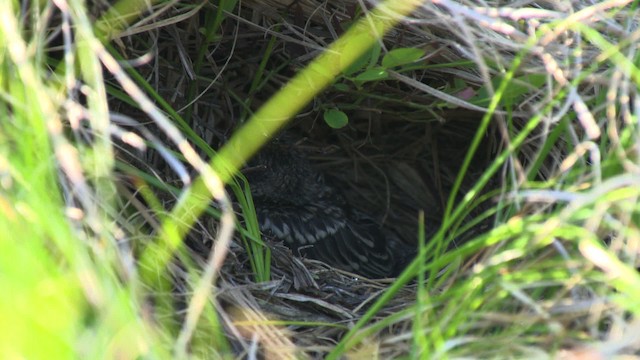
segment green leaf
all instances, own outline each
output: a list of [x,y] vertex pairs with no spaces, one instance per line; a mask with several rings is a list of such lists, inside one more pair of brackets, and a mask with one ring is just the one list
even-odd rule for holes
[[[525,95],[531,93],[533,89],[540,88],[547,80],[546,74],[528,74],[523,76],[515,78],[508,84],[502,99],[503,103],[512,103],[519,100]],[[486,85],[478,89],[476,96],[468,100],[471,103],[480,106],[486,106],[492,101]],[[494,90],[498,87],[502,80],[502,75],[497,75],[491,80]]]
[[380,44],[376,43],[368,50],[349,66],[344,70],[344,75],[348,76],[363,69],[376,64],[380,55],[381,51]]
[[415,62],[425,55],[425,51],[417,48],[398,48],[390,51],[383,57],[382,62],[382,66],[386,68],[390,68]]
[[369,57],[369,64],[367,65],[367,69],[368,69],[378,64],[379,59],[382,51],[382,49],[379,43],[377,41],[371,48],[369,52],[368,51]]
[[348,124],[348,116],[343,112],[339,110],[335,109],[331,109],[324,112],[323,117],[326,123],[332,128],[337,129],[344,127]]
[[369,81],[373,81],[387,79],[388,77],[388,73],[386,69],[377,67],[365,71],[356,76],[355,80],[364,82]]
[[341,83],[337,83],[333,85],[334,89],[340,91],[345,92],[349,90],[349,86],[347,84]]

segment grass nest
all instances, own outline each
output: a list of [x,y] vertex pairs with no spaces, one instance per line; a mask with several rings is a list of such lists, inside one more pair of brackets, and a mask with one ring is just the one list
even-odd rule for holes
[[[428,240],[441,228],[448,204],[460,202],[473,190],[473,199],[461,220],[444,234],[443,248],[462,248],[469,240],[481,236],[517,213],[521,216],[545,213],[550,205],[537,201],[525,201],[514,195],[526,181],[541,182],[570,178],[577,185],[587,183],[592,175],[567,171],[572,146],[591,136],[596,119],[577,112],[581,122],[556,131],[559,117],[569,111],[551,95],[560,91],[550,83],[568,84],[572,51],[579,49],[585,66],[602,53],[592,46],[572,43],[570,33],[553,33],[543,46],[530,46],[527,35],[545,24],[567,18],[567,6],[577,13],[587,5],[576,2],[520,2],[519,8],[477,7],[471,4],[445,1],[440,4],[424,4],[412,16],[385,36],[378,49],[382,55],[395,48],[422,49],[421,61],[389,71],[384,80],[368,81],[356,78],[364,69],[339,79],[295,117],[284,130],[319,170],[338,181],[351,206],[367,212],[402,235],[403,240],[417,247],[419,212],[424,212],[425,234]],[[295,1],[289,4],[276,1],[245,1],[223,13],[209,3],[197,5],[166,3],[148,9],[148,15],[122,33],[113,43],[115,50],[124,55],[150,87],[187,121],[178,127],[190,129],[213,149],[219,149],[240,126],[294,75],[347,29],[354,20],[371,9],[356,1]],[[255,354],[257,342],[267,358],[281,349],[291,355],[325,356],[394,281],[361,279],[314,260],[295,257],[282,244],[272,244],[272,281],[256,282],[242,237],[236,235],[217,277],[215,304],[236,354]],[[489,310],[470,322],[468,333],[508,333],[509,327],[523,321],[567,333],[597,331],[585,310],[551,319],[548,314],[563,312],[561,302],[595,304],[598,298],[575,295],[578,287],[557,283],[568,291],[552,295],[544,305],[528,304],[531,294],[525,286],[495,291],[503,296],[502,311]],[[414,282],[400,289],[372,318],[382,322],[372,322],[354,355],[376,353],[383,357],[395,357],[410,352],[412,327],[416,320],[407,310],[415,303],[422,285]],[[137,169],[157,177],[161,189],[183,184],[193,175],[178,171],[167,158],[166,150],[176,150],[163,131],[128,101],[112,96],[111,110],[143,124],[154,146],[140,154],[122,144],[120,151],[126,173]],[[455,258],[436,273],[455,273],[440,283],[435,275],[430,292],[445,293],[457,279],[469,278],[501,252],[501,242],[474,248]],[[196,264],[204,268],[219,227],[217,216],[205,216],[188,235]],[[495,92],[514,62],[521,63],[506,91],[506,106],[493,112],[491,125],[482,130],[479,144],[467,168],[462,167]],[[581,347],[569,335],[564,342],[540,338],[521,348],[509,348],[507,336],[498,338],[505,356],[531,354],[549,344],[569,352]],[[532,125],[530,120],[547,108],[543,120],[528,130],[528,135],[479,189],[473,187],[524,128]],[[552,242],[556,248],[536,247],[528,257],[515,256],[522,261],[504,265],[515,270],[566,251],[561,242]],[[178,295],[187,305],[193,288],[191,273],[178,262],[172,266]],[[595,68],[581,86],[572,88],[577,96],[597,97],[606,70]],[[338,109],[348,116],[348,124],[339,130],[329,127],[322,116],[326,111]],[[148,216],[148,205],[139,201],[133,217],[144,227],[157,230]],[[169,209],[178,193],[160,190],[157,195]],[[602,32],[615,31],[615,16],[602,24]],[[498,356],[495,350],[484,348],[477,356]],[[218,24],[216,32],[208,32],[207,25]],[[503,240],[508,241],[513,233],[503,232]],[[471,346],[459,354],[474,354]],[[204,157],[212,155],[201,148]],[[456,181],[462,171],[459,189]],[[137,198],[131,190],[131,203]]]

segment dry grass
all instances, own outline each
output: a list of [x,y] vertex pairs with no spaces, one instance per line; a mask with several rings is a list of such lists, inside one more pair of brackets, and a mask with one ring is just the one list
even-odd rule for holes
[[[270,281],[256,281],[256,254],[245,244],[260,242],[250,224],[251,208],[241,202],[242,182],[226,186],[233,206],[215,175],[205,163],[265,102],[374,4],[336,0],[324,2],[303,0],[291,3],[243,1],[223,12],[209,3],[165,2],[152,6],[111,39],[109,53],[123,58],[115,65],[105,53],[98,56],[106,69],[111,132],[116,146],[118,199],[111,216],[127,246],[117,246],[123,284],[159,275],[144,266],[159,234],[177,242],[166,247],[179,249],[179,230],[165,235],[163,225],[172,207],[185,199],[181,192],[203,173],[217,200],[185,237],[190,251],[177,251],[169,267],[170,281],[142,281],[155,289],[137,297],[140,315],[169,338],[173,355],[285,358],[312,357],[472,357],[603,358],[638,355],[637,305],[638,216],[637,114],[639,74],[637,67],[638,19],[636,2],[524,1],[504,7],[510,2],[444,1],[426,3],[386,35],[379,48],[381,56],[398,47],[425,50],[421,60],[390,69],[386,78],[375,82],[356,79],[368,66],[340,78],[290,121],[285,132],[319,169],[340,185],[350,204],[397,231],[407,243],[417,246],[421,236],[428,240],[418,260],[399,279],[367,280],[294,255],[281,244],[270,244]],[[327,109],[340,109],[350,116],[345,129],[330,129],[321,116]],[[109,6],[90,9],[94,19],[104,19]],[[137,95],[123,79],[126,72],[143,91]],[[233,238],[226,236],[232,219],[231,208],[238,220]],[[54,10],[50,24],[60,24],[60,13]],[[419,212],[423,210],[425,230],[419,227]]]
[[[433,235],[441,224],[448,198],[465,156],[504,69],[511,69],[515,58],[522,63],[513,74],[515,79],[504,96],[506,106],[493,112],[493,121],[470,167],[465,172],[461,194],[465,193],[501,150],[507,148],[517,130],[526,127],[532,117],[558,98],[558,91],[573,91],[555,110],[544,112],[539,124],[490,183],[494,189],[501,183],[502,193],[516,194],[526,179],[543,181],[556,178],[575,140],[594,137],[598,125],[591,114],[577,112],[580,121],[570,125],[557,143],[551,143],[543,163],[535,163],[558,121],[597,94],[598,87],[606,84],[609,67],[588,69],[602,52],[588,43],[578,41],[577,33],[569,31],[574,21],[597,26],[601,32],[620,35],[627,10],[605,23],[579,11],[583,4],[520,4],[517,9],[501,8],[499,13],[462,3],[442,2],[440,6],[425,5],[407,23],[387,34],[383,48],[412,47],[427,50],[420,66],[392,74],[392,80],[357,84],[344,79],[317,98],[292,122],[287,131],[320,169],[340,182],[352,205],[373,214],[402,234],[406,241],[416,243],[418,209],[426,212],[427,236]],[[231,133],[293,74],[343,31],[359,5],[340,1],[323,4],[302,1],[289,6],[247,2],[226,15],[219,35],[207,46],[207,53],[197,70],[192,62],[204,48],[204,38],[193,30],[202,28],[202,17],[193,16],[167,26],[160,21],[156,29],[124,38],[130,58],[138,47],[147,52],[152,40],[153,62],[138,68],[176,109],[185,109],[190,127],[215,149],[222,145]],[[233,247],[221,272],[216,294],[231,337],[236,334],[245,351],[250,352],[249,341],[258,339],[266,354],[288,342],[295,353],[323,357],[384,290],[389,282],[359,280],[314,261],[292,257],[289,251],[274,244],[273,282],[254,283],[243,247]],[[461,342],[472,341],[471,334],[510,332],[509,328],[519,323],[549,322],[550,326],[577,336],[599,298],[572,295],[530,298],[523,286],[514,284],[510,292],[516,304],[504,297],[504,312],[481,312],[470,321]],[[409,351],[413,316],[400,310],[416,302],[416,284],[404,287],[373,319],[386,319],[395,314],[397,319],[373,332],[357,351],[371,351],[382,357],[393,357]],[[500,253],[500,245],[464,260],[446,281],[428,292],[446,292],[458,278],[468,277]],[[483,233],[492,221],[504,221],[510,212],[536,215],[548,207],[501,197],[502,212],[470,227],[471,234]],[[576,338],[569,334],[564,342],[541,338],[505,351],[503,355],[542,353],[550,340],[556,349],[577,347]],[[349,113],[350,123],[344,130],[332,130],[322,121],[322,110],[337,108]],[[512,266],[525,269],[529,261],[539,262],[554,255],[552,250],[544,250],[529,260],[523,259]],[[585,310],[565,313],[557,307],[567,301]],[[587,80],[576,86],[571,82],[588,68]],[[472,218],[493,205],[489,202],[471,213]],[[454,236],[453,240],[459,247],[469,236]],[[544,39],[535,44],[530,41],[533,31]],[[214,235],[191,235],[196,243]],[[529,306],[541,313],[526,315]],[[265,315],[280,320],[271,325]],[[553,31],[544,29],[545,24],[554,24]],[[236,322],[253,324],[249,330]],[[162,163],[152,166],[162,172]],[[185,13],[177,7],[172,12]]]

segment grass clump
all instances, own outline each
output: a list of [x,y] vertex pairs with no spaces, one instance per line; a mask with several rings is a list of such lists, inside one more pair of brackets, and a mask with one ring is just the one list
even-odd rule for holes
[[[195,5],[171,2],[125,2],[88,9],[78,2],[0,4],[0,125],[0,286],[9,295],[0,300],[2,354],[24,357],[271,357],[559,357],[637,355],[638,271],[638,135],[637,2],[525,2],[512,9],[493,2],[460,1],[383,3],[366,8],[341,2],[278,4],[224,1]],[[340,184],[350,205],[368,214],[418,248],[418,256],[397,279],[363,280],[313,260],[294,257],[288,249],[260,236],[248,184],[236,171],[282,128],[318,169]]]

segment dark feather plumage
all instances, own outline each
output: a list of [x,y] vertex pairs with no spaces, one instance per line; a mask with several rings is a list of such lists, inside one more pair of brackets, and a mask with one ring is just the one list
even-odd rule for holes
[[282,241],[293,250],[295,254],[323,261],[338,268],[373,278],[380,278],[394,276],[401,270],[408,255],[404,245],[392,231],[383,228],[367,215],[349,208],[344,198],[336,188],[328,184],[323,174],[314,170],[308,160],[289,145],[274,144],[261,151],[250,163],[250,170],[245,172],[250,184],[260,228],[267,235]]

